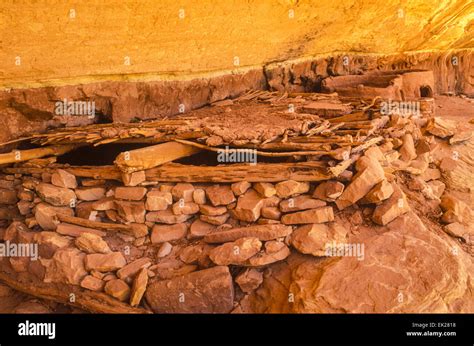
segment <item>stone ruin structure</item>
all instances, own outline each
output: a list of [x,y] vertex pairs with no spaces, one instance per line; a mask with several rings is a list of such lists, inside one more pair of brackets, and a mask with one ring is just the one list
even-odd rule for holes
[[[470,206],[447,191],[444,176],[452,170],[456,157],[434,157],[440,141],[452,146],[469,141],[472,133],[457,130],[457,124],[434,115],[435,101],[429,97],[411,98],[420,105],[412,110],[381,112],[384,98],[368,90],[369,97],[348,97],[346,88],[334,78],[323,84],[339,92],[327,93],[252,91],[170,119],[123,124],[95,124],[60,128],[16,140],[38,147],[1,154],[0,159],[4,164],[0,184],[2,230],[0,234],[4,243],[37,244],[39,257],[4,257],[0,262],[0,279],[22,292],[96,312],[219,312],[309,311],[316,312],[336,312],[342,310],[357,312],[386,312],[388,306],[355,305],[361,302],[332,300],[347,289],[345,280],[372,275],[383,281],[400,280],[410,299],[404,304],[390,306],[393,312],[418,311],[426,301],[416,297],[424,291],[412,281],[413,275],[426,275],[426,280],[436,278],[437,296],[425,310],[469,311],[469,275],[473,242]],[[87,161],[75,165],[64,161],[64,157],[89,157],[92,150],[107,156],[110,144],[123,150],[108,165],[94,165]],[[406,95],[427,85],[432,91],[432,73],[411,72],[412,81],[398,84],[396,94]],[[427,230],[426,217],[463,248],[457,257],[451,257],[447,241]],[[281,275],[283,262],[297,277],[284,292],[271,286],[274,274]],[[316,296],[305,297],[312,292],[301,286],[305,276],[321,275]],[[441,212],[436,217],[420,214],[419,203],[433,206]],[[377,236],[358,239],[358,227],[371,229]],[[447,279],[444,268],[435,267],[433,259],[447,266],[457,279]],[[256,162],[250,162],[235,155],[254,151]],[[381,290],[386,296],[399,295],[394,286]],[[228,162],[218,162],[221,153],[226,153]],[[404,75],[393,72],[389,77],[398,80]],[[436,253],[423,256],[433,246]],[[127,149],[129,144],[140,145],[135,149]]]
[[[345,11],[348,31],[343,38],[329,23],[325,28],[326,41],[319,38],[320,24],[313,28],[316,33],[294,31],[292,25],[263,25],[269,41],[262,44],[258,21],[272,22],[271,8],[288,10],[286,2],[258,3],[270,13],[255,21],[255,32],[246,32],[247,38],[224,45],[203,38],[197,51],[181,37],[191,57],[209,51],[207,59],[190,59],[185,49],[155,37],[149,23],[160,26],[160,21],[142,20],[140,34],[116,31],[117,40],[143,46],[144,31],[166,54],[147,46],[135,65],[106,68],[85,58],[74,64],[56,57],[77,55],[74,50],[57,51],[31,45],[30,52],[51,52],[51,64],[38,59],[39,67],[7,69],[12,78],[0,73],[0,112],[3,125],[0,137],[0,312],[189,313],[442,313],[474,312],[474,233],[473,212],[474,166],[472,129],[474,125],[472,27],[463,27],[461,36],[451,20],[472,13],[462,0],[446,6],[446,16],[435,16],[403,42],[407,30],[398,23],[390,33],[376,23],[392,23],[381,15],[369,34],[360,33],[368,24]],[[316,1],[308,11],[306,3],[299,3],[298,15],[309,16],[318,5],[318,23],[335,21],[327,5]],[[115,59],[118,47],[90,44],[86,56]],[[243,67],[219,65],[242,44],[249,54],[241,59]],[[230,36],[247,28],[231,16],[229,29],[219,21],[216,31]],[[394,0],[367,5],[373,13],[387,12]],[[356,51],[364,54],[331,53],[320,57],[329,41],[335,52]],[[194,8],[186,35],[190,36],[200,9]],[[68,104],[89,110],[81,115],[68,113]],[[422,0],[423,13],[436,4]],[[214,11],[202,4],[209,22]],[[373,37],[385,33],[387,38],[378,44]],[[110,11],[102,8],[104,22],[110,20]],[[157,65],[163,69],[159,79],[154,73]],[[151,14],[153,2],[142,2]],[[296,43],[287,48],[289,33]],[[268,43],[273,42],[278,51],[275,55]],[[305,16],[305,26],[315,18]],[[306,56],[304,46],[315,56]],[[181,36],[180,29],[169,37]],[[175,20],[164,21],[172,27]]]

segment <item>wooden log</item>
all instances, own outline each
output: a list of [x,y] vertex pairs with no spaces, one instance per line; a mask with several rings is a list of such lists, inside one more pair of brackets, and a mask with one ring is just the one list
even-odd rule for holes
[[[330,150],[315,150],[305,151],[299,150],[301,151],[283,152],[268,152],[260,151],[253,149],[256,155],[266,157],[283,157],[292,156],[315,155],[320,155],[318,156],[327,155],[332,155],[335,153]],[[182,140],[176,140],[176,142],[196,147],[201,149],[215,152],[219,152],[226,149],[212,147],[202,144],[194,142]],[[239,149],[229,148],[228,151],[235,150],[252,150],[250,149]]]
[[[325,163],[320,161],[312,161],[308,162],[286,163],[259,163],[255,165],[245,164],[237,164],[213,166],[206,166],[184,165],[173,163],[169,163],[145,171],[147,181],[174,182],[236,182],[246,180],[252,182],[277,182],[290,179],[301,181],[319,181],[331,179],[332,175],[328,173]],[[61,168],[78,177],[111,180],[122,180],[122,174],[119,169],[114,166],[58,166],[56,168]],[[8,174],[30,174],[46,172],[53,172],[55,168],[9,167],[1,170]]]
[[59,156],[64,154],[78,147],[75,145],[65,145],[63,146],[52,146],[32,149],[24,150],[15,150],[9,153],[0,154],[0,164],[7,164],[26,161],[34,159],[41,158],[47,156]]
[[111,165],[105,166],[76,166],[56,165],[52,167],[7,167],[2,169],[3,172],[9,174],[24,174],[29,175],[36,174],[40,174],[45,172],[52,173],[59,168],[60,168],[78,177],[97,179],[110,180],[115,180],[122,181],[122,176],[120,170],[116,167]]
[[348,114],[338,117],[327,119],[328,121],[332,123],[349,122],[364,120],[370,120],[369,115],[365,113],[361,112],[353,112],[355,113]]
[[286,180],[307,181],[321,181],[330,179],[334,176],[328,172],[327,167],[321,167],[322,163],[317,161],[310,162],[286,163],[260,163],[255,165],[245,164],[239,164],[212,166],[194,166],[171,163],[145,171],[146,175],[147,181],[174,182],[204,182],[227,183],[242,181],[255,182],[278,182]]
[[131,226],[120,224],[109,223],[105,223],[77,217],[71,216],[65,214],[57,213],[56,218],[62,222],[73,224],[84,227],[103,230],[106,231],[117,231],[122,232],[133,233]]
[[121,171],[127,173],[131,173],[137,171],[149,169],[177,159],[189,156],[197,153],[201,151],[201,149],[186,144],[175,142],[169,142],[165,143],[124,152],[119,154],[114,162]]
[[[5,270],[5,264],[0,267],[0,280],[7,285],[16,290],[42,299],[51,300],[56,302],[73,306],[95,313],[126,313],[131,314],[142,313],[152,313],[145,309],[132,307],[113,298],[104,293],[95,292],[84,289],[78,286],[62,284],[48,284],[38,281],[33,281],[26,282],[15,279],[15,273]],[[74,294],[75,299],[72,302],[69,295]]]

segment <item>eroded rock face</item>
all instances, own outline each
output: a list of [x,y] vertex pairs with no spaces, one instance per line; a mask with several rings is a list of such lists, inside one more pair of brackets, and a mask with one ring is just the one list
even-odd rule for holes
[[[453,255],[452,249],[456,245],[450,238],[439,233],[428,230],[416,214],[410,212],[401,216],[388,225],[383,227],[374,235],[364,240],[364,257],[362,261],[355,257],[338,257],[322,261],[302,259],[294,256],[289,264],[281,264],[273,270],[272,275],[279,280],[267,279],[251,298],[250,309],[257,311],[264,306],[267,312],[304,312],[308,313],[341,312],[377,313],[386,312],[398,313],[417,312],[470,312],[474,307],[473,293],[470,287],[474,265],[471,258],[464,252]],[[288,293],[293,293],[294,303],[288,303]],[[308,289],[308,287],[317,287],[317,289]],[[287,286],[282,289],[282,282]],[[282,300],[276,302],[277,297]]]
[[219,266],[195,272],[168,280],[154,282],[149,285],[145,295],[146,300],[155,313],[226,313],[230,312],[233,306],[234,293],[232,278],[227,267],[223,266]]

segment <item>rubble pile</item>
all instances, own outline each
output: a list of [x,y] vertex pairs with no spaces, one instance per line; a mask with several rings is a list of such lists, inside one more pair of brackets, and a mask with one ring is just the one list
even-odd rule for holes
[[[342,102],[334,94],[321,101],[318,95],[294,95],[257,92],[249,95],[241,102],[257,102],[281,109],[297,104],[296,111],[285,115],[294,125],[292,132],[285,126],[255,127],[255,137],[241,132],[233,133],[232,127],[218,126],[206,117],[206,134],[193,141],[202,129],[202,121],[190,132],[186,129],[186,141],[171,141],[169,136],[158,141],[187,147],[185,156],[227,144],[243,147],[253,143],[263,155],[277,151],[287,160],[275,163],[233,164],[206,167],[181,165],[170,162],[181,156],[167,150],[170,158],[136,156],[142,161],[132,164],[120,156],[112,167],[81,167],[55,163],[53,159],[36,158],[4,169],[0,181],[0,218],[3,225],[0,236],[3,243],[37,244],[39,259],[35,260],[29,257],[0,257],[0,279],[15,283],[15,288],[34,295],[67,303],[98,312],[239,312],[239,302],[260,287],[274,264],[286,260],[293,252],[316,257],[327,257],[328,244],[345,244],[349,230],[339,222],[359,209],[365,224],[385,226],[412,210],[406,191],[420,191],[427,200],[438,203],[443,212],[439,219],[448,234],[467,243],[472,242],[472,211],[468,205],[445,191],[440,165],[431,155],[437,145],[434,136],[449,141],[459,135],[450,124],[421,110],[421,114],[380,114],[380,99],[370,103]],[[84,137],[87,142],[101,144],[105,139],[83,129],[77,132],[36,135],[37,140],[43,144],[78,144]],[[129,124],[119,136],[120,126],[99,128],[101,136],[108,132],[110,141],[119,141],[139,132]],[[141,136],[147,131],[155,137],[164,128],[143,124]],[[224,109],[238,101],[213,106]]]

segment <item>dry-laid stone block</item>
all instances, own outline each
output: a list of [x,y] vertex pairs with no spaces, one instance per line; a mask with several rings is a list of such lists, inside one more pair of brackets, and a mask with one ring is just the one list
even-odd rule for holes
[[324,182],[320,183],[316,188],[313,194],[313,198],[314,198],[326,201],[331,202],[335,201],[343,192],[344,188],[344,184],[338,181],[331,180]]
[[160,258],[162,258],[168,256],[171,252],[173,248],[173,247],[169,242],[165,242],[163,243],[162,243],[157,253],[157,257]]
[[157,313],[227,313],[232,310],[234,298],[233,281],[228,268],[224,266],[217,266],[212,268],[194,272],[189,274],[177,277],[169,280],[157,281],[148,285],[145,295],[146,300],[149,306]]
[[173,214],[178,215],[192,215],[198,213],[200,209],[198,204],[197,204],[193,202],[184,202],[184,200],[181,200],[173,204],[172,208]]
[[17,203],[18,201],[17,193],[15,190],[11,190],[0,188],[0,204],[7,204],[12,205]]
[[144,187],[116,187],[115,189],[115,193],[114,195],[116,199],[129,200],[138,201],[142,199],[143,199],[147,192],[147,189]]
[[103,211],[112,210],[116,209],[114,197],[106,197],[99,200],[91,202],[92,209],[98,211]]
[[51,183],[56,186],[70,189],[74,189],[78,186],[76,177],[72,174],[64,170],[60,169],[57,169],[51,176]]
[[443,119],[440,117],[433,117],[429,122],[426,128],[427,131],[433,135],[442,138],[453,136],[456,132],[457,127],[455,122],[451,120]]
[[250,293],[259,287],[263,281],[263,274],[259,271],[255,269],[251,268],[252,269],[247,269],[236,277],[236,282],[244,293]]
[[178,240],[184,238],[186,235],[188,226],[182,222],[178,224],[168,225],[157,225],[153,226],[151,237],[151,241],[153,244],[158,243],[168,242]]
[[321,200],[312,198],[307,195],[298,196],[281,201],[279,207],[281,211],[285,213],[310,209],[313,209],[326,206],[326,202]]
[[215,248],[210,251],[209,257],[215,264],[220,265],[240,265],[260,251],[262,245],[261,241],[257,238],[253,237],[246,237],[237,240],[233,242],[229,242]]
[[402,161],[409,161],[413,160],[417,157],[417,153],[415,147],[413,137],[411,134],[405,134],[402,138],[403,143],[399,151],[401,156],[400,157]]
[[227,212],[227,208],[223,206],[218,207],[214,207],[209,205],[200,205],[199,208],[200,213],[204,214],[205,215],[216,216],[224,214]]
[[168,224],[173,224],[182,223],[186,221],[193,216],[184,214],[180,215],[175,215],[171,210],[167,209],[168,210],[149,212],[146,215],[146,221],[153,222]]
[[128,300],[130,296],[130,288],[123,280],[117,279],[113,279],[111,280],[106,282],[104,289],[105,292],[109,295],[123,302]]
[[206,193],[208,198],[210,202],[213,206],[218,206],[227,205],[235,201],[235,197],[229,185],[214,185],[206,188]]
[[385,179],[385,174],[382,167],[378,161],[367,157],[362,157],[357,161],[356,165],[358,172],[354,177],[349,185],[345,189],[341,195],[336,201],[337,207],[341,210],[355,203],[361,199],[378,183]]
[[310,188],[310,184],[307,182],[300,182],[292,180],[288,180],[286,181],[280,182],[275,185],[276,193],[278,197],[283,198],[287,198],[293,196],[294,196],[308,192]]
[[274,196],[277,192],[273,184],[269,183],[254,183],[253,186],[254,190],[256,191],[262,196],[266,198]]
[[115,204],[118,215],[124,219],[128,222],[139,223],[145,223],[145,215],[146,211],[143,202],[135,201],[131,201],[115,200]]
[[372,216],[372,220],[376,223],[380,225],[386,225],[395,219],[399,216],[408,212],[410,208],[405,195],[402,191],[397,185],[393,183],[392,186],[394,190],[390,198],[389,198],[377,206]]
[[103,290],[105,285],[105,281],[91,275],[88,275],[81,281],[80,286],[87,289],[98,292]]
[[145,171],[135,171],[137,172],[128,173],[122,172],[122,180],[125,186],[136,186],[146,181],[146,176]]
[[54,206],[71,206],[75,205],[76,201],[76,195],[73,190],[65,188],[55,186],[51,184],[41,183],[36,186],[36,191],[39,197],[44,201]]
[[123,267],[127,264],[125,258],[121,252],[114,252],[106,254],[88,254],[85,259],[85,266],[88,271],[95,270],[101,272],[115,271]]
[[363,203],[378,203],[387,199],[391,196],[394,191],[391,182],[390,184],[387,180],[383,180],[383,181],[377,184],[361,201]]
[[288,225],[300,224],[319,223],[323,223],[333,221],[334,217],[333,208],[329,206],[324,207],[302,211],[284,215],[281,219],[281,223]]
[[65,223],[61,223],[57,225],[56,232],[60,234],[74,237],[78,237],[85,233],[89,233],[102,237],[106,235],[106,233],[102,231],[96,229],[80,226],[73,224]]
[[75,190],[78,199],[86,201],[96,201],[101,199],[105,197],[106,192],[105,188],[99,187],[92,187],[90,188],[79,188]]
[[142,268],[146,268],[150,267],[152,263],[150,258],[143,257],[129,263],[120,269],[116,272],[117,277],[127,282],[129,282]]
[[224,224],[228,219],[230,215],[228,213],[224,213],[226,214],[214,216],[206,215],[200,215],[200,217],[201,221],[214,225],[218,226]]
[[158,211],[165,210],[169,207],[168,206],[172,204],[173,200],[173,195],[169,192],[164,192],[155,190],[151,190],[153,191],[148,192],[147,197],[145,204],[145,206],[146,210],[153,211]]
[[281,215],[281,211],[276,207],[263,207],[261,211],[261,215],[265,218],[271,219],[274,220],[280,220]]
[[84,263],[85,254],[76,248],[60,248],[55,253],[51,260],[42,261],[42,264],[46,264],[46,271],[44,279],[44,283],[64,283],[76,285],[79,285],[82,280],[87,274]]
[[172,187],[171,191],[174,201],[178,201],[182,199],[186,202],[192,202],[193,200],[194,185],[187,183],[178,183]]
[[77,237],[75,241],[75,245],[81,250],[89,254],[96,253],[102,253],[104,254],[112,252],[109,247],[107,243],[101,237],[97,235],[92,233],[84,232]]
[[206,203],[206,194],[204,189],[195,189],[193,192],[193,199],[194,203],[201,205]]
[[246,181],[240,181],[242,182],[237,182],[232,184],[231,187],[231,189],[235,196],[239,196],[243,194],[251,187],[251,183],[250,183]]
[[130,305],[134,307],[139,305],[144,294],[145,293],[148,282],[148,272],[146,268],[142,268],[135,277],[130,295]]
[[189,230],[189,234],[191,238],[200,238],[212,232],[216,229],[217,226],[215,225],[210,224],[199,219],[196,219],[191,225]]
[[260,217],[261,209],[264,205],[264,200],[254,189],[249,189],[247,192],[239,197],[235,209],[232,210],[233,217],[239,220],[250,222],[254,222]]

